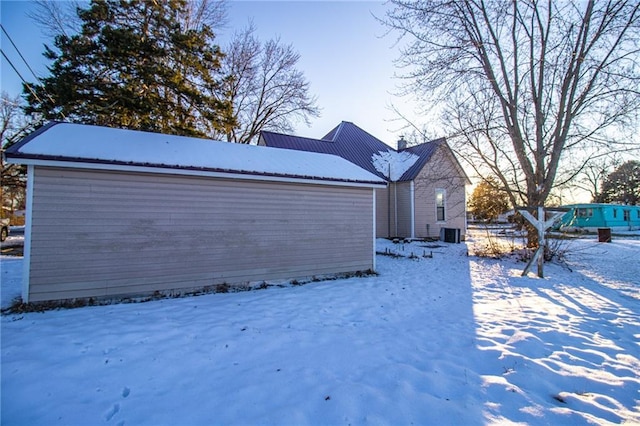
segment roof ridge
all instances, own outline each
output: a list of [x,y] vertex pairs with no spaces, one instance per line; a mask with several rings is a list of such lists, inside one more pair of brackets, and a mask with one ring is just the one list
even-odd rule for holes
[[384,145],[389,148],[395,151],[398,151],[386,143],[354,123],[349,121],[342,121],[339,127],[340,127],[339,131],[335,133],[337,134],[335,136],[337,139],[339,132],[340,130],[341,132],[343,124],[348,124],[356,128],[360,131]]
[[427,141],[417,144],[409,146],[404,150],[408,150],[414,148],[423,146],[429,144],[441,143],[446,142],[446,137],[442,137]]
[[[341,123],[334,127],[321,138],[318,140],[335,142],[335,139],[344,121],[341,122]],[[329,135],[333,135],[330,138]]]
[[347,122],[343,120],[340,123],[337,127],[337,129],[333,136],[332,141],[335,142],[342,131],[344,126]]
[[262,131],[259,133],[264,134],[269,134],[283,136],[290,138],[300,139],[307,140],[322,142],[332,142],[331,140],[323,139],[319,139],[311,137],[301,136],[284,133],[269,131]]

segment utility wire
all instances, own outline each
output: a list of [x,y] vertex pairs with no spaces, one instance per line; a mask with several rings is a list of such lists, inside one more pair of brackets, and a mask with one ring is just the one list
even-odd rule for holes
[[0,27],[11,43],[23,61],[31,72],[34,77],[39,81],[40,79],[33,70],[28,63],[8,33],[2,24],[0,24]]
[[[42,80],[38,77],[24,57],[19,49],[13,41],[7,31],[1,23],[0,27],[15,49],[21,58],[36,80],[40,81]],[[36,99],[42,104],[43,102],[38,96],[33,89],[29,83],[27,82],[7,56],[3,50],[2,55],[7,61],[26,86]],[[46,90],[44,86],[41,87],[45,92],[46,95],[53,105],[57,104],[52,97]],[[64,113],[60,112],[64,120],[66,120]]]
[[42,103],[43,102],[38,96],[32,88],[30,84],[26,81],[5,53],[4,50],[0,49],[0,51],[5,59],[13,69],[25,85],[38,101]]

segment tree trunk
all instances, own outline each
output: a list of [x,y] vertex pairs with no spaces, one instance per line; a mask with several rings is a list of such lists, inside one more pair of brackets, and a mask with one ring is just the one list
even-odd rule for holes
[[526,247],[529,248],[537,248],[539,244],[538,232],[536,228],[530,223],[527,220],[524,225],[525,228],[527,232],[527,242]]

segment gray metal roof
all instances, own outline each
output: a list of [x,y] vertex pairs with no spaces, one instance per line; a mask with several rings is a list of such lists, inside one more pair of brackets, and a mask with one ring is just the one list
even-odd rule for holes
[[[321,139],[314,139],[263,131],[261,134],[264,142],[267,146],[279,148],[322,153],[337,155],[388,181],[388,177],[376,169],[372,161],[372,156],[380,152],[398,152],[391,147],[357,126],[350,122],[343,121]],[[419,157],[417,161],[403,174],[399,181],[409,181],[415,178],[440,145],[446,142],[443,138],[410,147],[404,150]]]
[[440,145],[445,144],[445,138],[441,138],[436,140],[409,147],[405,150],[403,150],[418,156],[419,158],[403,175],[399,180],[402,181],[409,181],[414,179],[422,169],[426,163],[436,151]]

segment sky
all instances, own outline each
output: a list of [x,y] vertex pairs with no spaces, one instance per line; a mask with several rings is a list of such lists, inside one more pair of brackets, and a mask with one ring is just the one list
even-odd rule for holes
[[[316,97],[322,116],[310,119],[310,127],[302,122],[295,126],[295,135],[320,139],[342,121],[350,121],[394,148],[402,135],[408,133],[405,124],[393,110],[392,105],[419,126],[426,126],[432,138],[448,137],[447,129],[438,127],[432,119],[417,111],[426,109],[424,105],[419,105],[412,96],[399,97],[402,71],[394,62],[401,56],[396,33],[388,34],[388,29],[376,18],[383,18],[387,7],[382,1],[228,1],[228,23],[216,31],[218,44],[224,47],[234,32],[240,30],[253,21],[258,36],[264,41],[278,37],[283,44],[291,44],[300,55],[298,67],[305,75],[310,84],[310,94]],[[48,62],[42,55],[44,43],[53,44],[26,14],[34,6],[32,1],[14,1],[0,0],[0,22],[37,76],[46,76]],[[5,58],[0,57],[1,89],[14,96],[22,93],[21,81]],[[26,80],[32,82],[34,77],[4,33],[0,32],[2,50]],[[588,202],[590,198],[586,192],[579,190],[563,190],[563,202]],[[467,168],[467,172],[474,182],[476,173]]]
[[[410,101],[397,96],[399,80],[393,76],[399,72],[393,61],[399,57],[395,35],[385,35],[386,29],[375,17],[384,17],[385,5],[381,2],[353,1],[230,1],[226,28],[217,31],[219,43],[223,46],[234,31],[242,29],[252,20],[262,41],[278,37],[283,44],[291,44],[301,55],[298,66],[310,83],[310,93],[317,98],[317,104],[321,109],[321,116],[311,120],[311,126],[299,123],[295,133],[300,136],[320,138],[342,121],[351,121],[387,144],[394,146],[402,133],[402,124],[397,120],[397,116],[390,108],[391,104],[404,107],[403,111],[411,116]],[[34,5],[29,1],[2,1],[0,3],[0,22],[37,76],[46,76],[48,62],[42,55],[44,43],[53,44],[26,14]],[[21,80],[3,56],[1,66],[1,89],[14,96],[22,92]],[[1,40],[2,50],[27,81],[35,81],[34,77],[3,32]]]

